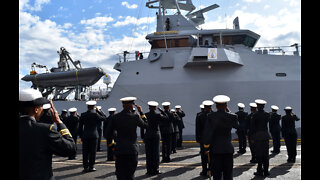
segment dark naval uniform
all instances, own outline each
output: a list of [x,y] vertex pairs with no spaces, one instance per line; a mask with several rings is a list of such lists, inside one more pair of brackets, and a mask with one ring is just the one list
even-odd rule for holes
[[170,159],[172,140],[172,135],[174,131],[173,130],[173,124],[172,124],[174,117],[172,113],[170,111],[166,110],[163,112],[165,112],[168,117],[168,118],[161,122],[160,127],[161,136],[162,142],[162,162],[169,162],[172,160]]
[[212,156],[210,156],[210,160],[212,163],[211,170],[213,173],[213,179],[221,180],[223,174],[223,180],[228,180],[232,179],[233,163],[233,158],[234,148],[232,144],[231,128],[240,128],[237,119],[237,115],[232,113],[227,112],[224,110],[218,110],[217,112],[213,112],[208,115],[208,119],[205,126],[204,130],[203,143],[206,145],[210,144],[210,148],[212,145]]
[[295,127],[295,121],[301,120],[294,114],[292,113],[288,114],[290,115],[286,114],[284,117],[283,115],[281,123],[282,129],[282,135],[284,138],[287,150],[288,156],[288,162],[295,162],[297,151],[296,153],[297,139],[297,133]]
[[247,115],[248,117],[248,113],[244,111],[239,111],[235,113],[238,116],[239,128],[237,131],[238,136],[239,140],[239,153],[244,153],[246,152],[246,148],[247,142],[246,144],[247,139],[246,138],[247,132],[248,120]]
[[[138,161],[138,154],[137,135],[136,131],[138,126],[141,128],[147,128],[148,123],[143,121],[137,113],[133,113],[129,110],[124,110],[114,115],[108,125],[107,130],[108,134],[112,133],[114,130],[117,131],[115,151],[116,159],[115,165],[116,167],[116,173],[117,179],[124,180],[134,179],[134,173],[136,169]],[[144,114],[140,114],[143,118]],[[111,135],[107,135],[110,137]]]
[[39,180],[54,179],[52,171],[52,154],[53,154],[65,157],[73,155],[76,153],[76,147],[70,133],[66,127],[63,123],[57,125],[57,130],[54,124],[48,124],[36,122],[34,118],[30,116],[20,116],[19,123],[19,173],[20,179],[27,180]]
[[251,158],[250,162],[252,163],[256,163],[257,159],[256,161],[256,154],[253,138],[254,127],[252,126],[253,122],[252,118],[255,112],[251,112],[247,117],[248,126],[247,127],[248,141],[251,154]]
[[[105,138],[107,142],[107,161],[114,161],[114,150],[115,146],[114,143],[114,139],[116,136],[116,132],[114,131],[111,133],[109,133],[107,132],[107,128],[109,123],[114,115],[115,114],[110,114],[106,119],[104,122],[103,127],[103,135]],[[110,135],[110,137],[108,137],[108,133]]]
[[101,122],[105,119],[103,116],[101,116],[93,110],[89,111],[89,110],[81,114],[80,118],[79,129],[79,135],[82,141],[82,145],[83,151],[82,149],[83,159],[83,166],[85,171],[89,169],[90,170],[92,170],[95,163],[96,153],[99,135],[98,132],[98,127]]
[[[66,125],[68,128],[71,134],[73,139],[74,139],[75,145],[77,142],[78,133],[79,125],[79,117],[75,114],[68,116],[66,121]],[[76,154],[73,156],[69,157],[69,159],[75,159],[76,155]]]
[[178,125],[181,120],[179,116],[174,112],[172,112],[174,118],[173,119],[173,123],[172,121],[173,127],[172,142],[171,152],[174,153],[176,153],[177,141],[179,133],[179,130]]
[[269,174],[268,167],[269,169],[269,139],[270,137],[268,131],[268,126],[267,126],[270,119],[270,114],[266,112],[263,109],[259,110],[259,108],[257,112],[253,114],[252,119],[252,130],[253,128],[252,134],[252,138],[254,142],[254,146],[256,154],[257,162],[258,162],[257,171],[256,175],[260,175],[264,174],[265,176]]
[[178,122],[179,133],[177,141],[177,147],[182,147],[183,135],[182,137],[183,129],[185,128],[183,120],[183,117],[185,117],[185,115],[184,111],[180,110],[182,111],[176,111],[177,115],[179,116],[181,120],[179,121]]
[[207,174],[208,168],[207,170],[208,164],[208,157],[205,153],[205,150],[203,140],[203,136],[206,136],[206,134],[203,134],[205,127],[207,119],[207,117],[210,112],[206,110],[203,111],[197,114],[196,121],[196,127],[195,132],[196,140],[199,144],[200,142],[200,151],[201,157],[202,171],[200,174],[204,176],[208,175]]
[[281,115],[277,114],[277,112],[271,112],[270,115],[269,130],[271,134],[273,141],[273,153],[280,153],[280,145],[281,147],[280,141],[281,137],[280,136],[281,129],[280,124]]
[[150,111],[145,114],[147,118],[148,126],[146,129],[145,135],[144,133],[144,129],[142,129],[141,134],[142,139],[144,139],[145,144],[146,160],[147,174],[152,175],[158,174],[159,172],[159,167],[160,147],[160,135],[159,124],[163,121],[167,120],[168,118],[166,114],[162,113],[160,114],[154,111]]

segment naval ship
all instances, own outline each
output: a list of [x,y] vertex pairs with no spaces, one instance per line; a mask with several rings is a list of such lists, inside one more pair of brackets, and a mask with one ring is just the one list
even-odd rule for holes
[[[156,32],[148,34],[145,39],[151,44],[150,54],[143,59],[128,60],[127,56],[128,52],[124,51],[122,56],[114,66],[120,73],[106,99],[97,100],[97,105],[102,106],[105,111],[112,106],[116,108],[119,113],[122,109],[122,105],[119,99],[128,96],[137,97],[136,104],[141,105],[144,112],[148,111],[147,102],[153,100],[161,103],[167,101],[171,102],[171,109],[176,105],[181,105],[186,115],[183,119],[185,126],[183,132],[184,140],[194,140],[196,113],[200,111],[199,105],[205,100],[211,100],[216,95],[223,94],[229,96],[232,100],[227,104],[232,113],[238,111],[237,103],[244,103],[246,111],[250,112],[249,104],[256,99],[263,99],[267,101],[265,111],[271,111],[270,105],[275,105],[279,107],[278,113],[284,115],[284,107],[291,106],[295,114],[301,119],[301,59],[297,44],[292,45],[297,49],[292,55],[278,55],[270,54],[267,48],[253,50],[261,35],[247,29],[240,29],[239,18],[235,18],[233,22],[233,29],[202,29],[198,26],[205,23],[203,14],[220,6],[215,4],[194,12],[195,8],[191,0],[184,1],[166,0],[155,0],[146,2],[146,7],[157,10],[157,23]],[[86,111],[85,101],[59,101],[53,102],[58,110],[77,107],[79,113]],[[295,124],[300,138],[301,120]],[[167,8],[178,11],[170,15],[166,13]],[[188,11],[184,16],[181,10]]]

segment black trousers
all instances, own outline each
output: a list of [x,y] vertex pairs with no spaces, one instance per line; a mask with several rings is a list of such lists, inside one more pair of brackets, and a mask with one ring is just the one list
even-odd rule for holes
[[245,130],[239,130],[237,131],[239,142],[239,151],[245,151],[247,143],[246,144],[247,139],[246,138],[246,134]]
[[205,175],[206,174],[208,169],[208,157],[205,153],[205,151],[204,144],[202,143],[200,143],[200,153],[201,157],[202,171]]
[[115,163],[116,171],[115,173],[117,177],[117,180],[133,180],[134,178],[134,174],[137,167],[138,161],[138,154],[128,155],[121,155],[117,154],[116,157]]
[[269,164],[269,140],[267,139],[265,140],[255,140],[254,143],[258,165],[257,168],[257,172],[261,173],[264,172],[268,172]]
[[178,132],[174,132],[172,135],[172,142],[171,151],[176,151],[177,143]]
[[83,166],[85,169],[89,167],[89,168],[93,168],[93,167],[95,163],[96,156],[97,144],[98,140],[97,138],[87,139],[83,138],[82,141],[82,148],[83,162]]
[[232,180],[233,178],[233,154],[231,153],[226,153],[224,154],[210,154],[210,159],[212,163],[211,169],[213,177],[214,180],[221,180],[223,176],[223,180]]
[[109,139],[108,137],[107,142],[107,160],[109,161],[113,161],[114,159],[114,151],[115,145],[110,146],[108,145],[112,143],[112,139]]
[[252,135],[248,135],[248,139],[250,151],[251,153],[252,159],[256,159],[256,153],[255,149],[254,142],[252,142],[253,140]]
[[297,152],[296,148],[297,144],[297,134],[289,134],[291,135],[286,135],[284,138],[286,147],[287,149],[288,157],[289,159],[293,159],[295,160]]
[[145,141],[145,145],[146,161],[147,173],[148,173],[152,174],[157,172],[159,169],[160,150],[160,136],[158,135],[151,138],[146,137],[144,140]]
[[273,151],[278,152],[280,152],[280,145],[281,147],[280,140],[280,131],[271,131],[271,135],[273,140]]
[[183,129],[180,129],[179,127],[179,133],[177,141],[177,147],[182,147],[182,143],[183,139],[182,137]]
[[170,160],[171,149],[172,141],[172,134],[161,134],[162,142],[162,160],[165,161]]

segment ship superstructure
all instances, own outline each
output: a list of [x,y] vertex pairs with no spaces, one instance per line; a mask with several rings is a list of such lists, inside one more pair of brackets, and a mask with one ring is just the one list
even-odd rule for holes
[[[142,106],[143,110],[147,113],[148,109],[147,102],[153,100],[160,102],[170,101],[172,106],[181,105],[186,115],[184,119],[185,127],[183,135],[189,139],[194,139],[196,113],[200,111],[199,105],[205,100],[211,100],[215,95],[222,94],[228,95],[231,99],[228,105],[232,113],[237,111],[237,103],[241,102],[246,105],[245,109],[249,112],[249,104],[259,98],[267,101],[265,111],[271,111],[270,105],[276,105],[280,108],[279,113],[283,115],[282,109],[286,106],[291,106],[294,112],[301,118],[301,59],[297,45],[294,55],[271,55],[263,49],[252,50],[261,36],[256,33],[246,29],[240,29],[239,18],[235,18],[233,22],[233,29],[210,29],[204,30],[198,27],[205,22],[203,13],[219,7],[216,3],[201,10],[193,12],[195,8],[191,0],[184,1],[166,0],[154,0],[146,3],[146,7],[157,9],[157,25],[156,32],[147,35],[146,40],[152,45],[148,56],[144,59],[139,59],[132,61],[124,58],[114,65],[114,69],[118,70],[120,74],[106,100],[98,100],[98,104],[105,109],[115,106],[119,111],[123,108],[119,99],[126,96],[133,96],[137,97],[136,103]],[[76,101],[68,102],[55,102],[60,109],[76,106],[81,113],[86,110],[85,102]],[[176,9],[177,13],[170,15],[165,13],[165,9]],[[189,11],[186,15],[182,15],[181,10]],[[301,127],[298,121],[296,127]],[[125,57],[128,52],[123,52]]]

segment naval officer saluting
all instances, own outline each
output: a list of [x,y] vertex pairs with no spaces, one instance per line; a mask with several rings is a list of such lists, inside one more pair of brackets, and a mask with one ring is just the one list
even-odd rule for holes
[[[117,179],[122,180],[127,180],[134,179],[134,174],[137,166],[138,160],[138,154],[137,135],[136,131],[138,126],[141,128],[147,128],[149,124],[142,119],[147,119],[142,110],[141,106],[135,104],[136,97],[125,97],[120,99],[122,103],[123,107],[122,111],[114,115],[108,125],[107,132],[109,137],[111,137],[114,130],[117,131],[115,151],[116,159],[115,163]],[[132,112],[133,109],[133,105],[135,105],[140,115]]]
[[269,168],[269,139],[270,137],[268,133],[268,129],[267,125],[270,120],[270,114],[264,111],[264,107],[267,102],[264,100],[260,99],[256,99],[255,102],[257,106],[258,111],[252,116],[252,124],[253,132],[252,138],[254,142],[255,152],[256,150],[256,156],[258,164],[257,168],[257,172],[254,173],[254,175],[262,176],[266,176],[270,175],[268,168]]
[[272,112],[270,114],[269,130],[271,134],[273,141],[273,149],[272,153],[275,154],[281,153],[280,152],[280,145],[281,147],[280,140],[280,135],[281,129],[280,125],[281,115],[277,114],[278,106],[274,105],[271,106]]
[[149,101],[148,103],[150,111],[145,114],[147,118],[148,123],[148,127],[146,128],[146,132],[144,135],[144,129],[141,128],[141,136],[144,141],[145,145],[146,159],[147,175],[156,175],[161,173],[159,170],[160,145],[160,134],[159,125],[160,123],[168,118],[164,111],[159,108],[157,109],[162,113],[157,113],[156,111],[158,104],[158,102],[154,101]]
[[[229,96],[222,95],[218,95],[213,98],[213,100],[216,104],[217,111],[212,113],[208,114],[208,117],[204,131],[203,141],[205,149],[212,146],[212,156],[210,156],[210,160],[212,164],[211,169],[213,173],[213,180],[221,180],[223,175],[223,180],[228,180],[232,179],[233,165],[233,158],[234,148],[232,144],[231,133],[231,129],[234,128],[238,129],[239,125],[237,119],[237,115],[229,112],[227,104],[230,100]],[[209,153],[207,150],[207,154]]]
[[52,169],[52,154],[67,157],[76,153],[76,149],[75,144],[69,131],[60,119],[58,113],[50,100],[51,109],[50,109],[52,121],[57,124],[57,128],[52,124],[42,123],[38,122],[43,110],[42,105],[48,103],[48,99],[47,101],[38,90],[32,89],[24,89],[19,92],[19,108],[21,115],[19,119],[19,179],[28,180],[43,180],[54,179]]
[[296,159],[297,152],[296,148],[297,144],[297,132],[295,128],[295,121],[299,121],[300,119],[293,113],[292,112],[292,108],[289,106],[288,106],[284,108],[286,115],[282,117],[282,134],[285,140],[288,156],[287,162],[291,162],[294,163]]
[[96,111],[94,111],[96,103],[96,101],[89,101],[87,102],[86,102],[88,110],[85,112],[81,114],[79,126],[79,135],[82,141],[82,145],[83,151],[82,149],[83,159],[83,168],[84,168],[83,172],[88,172],[97,171],[94,167],[96,156],[97,147],[99,135],[98,132],[98,128],[100,123],[106,119],[102,116],[97,113],[99,111],[96,107]]

